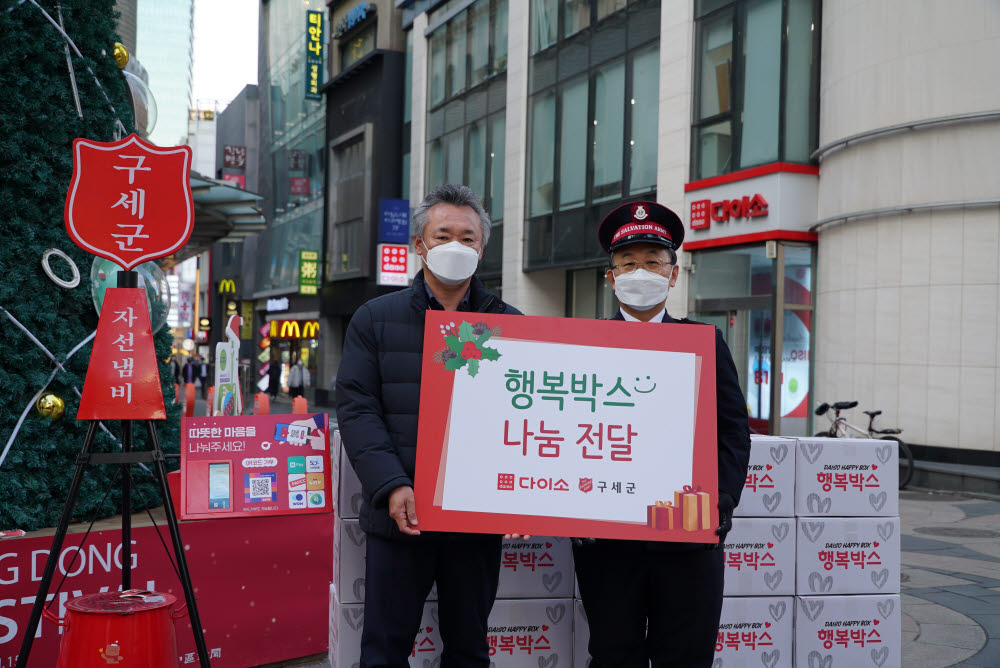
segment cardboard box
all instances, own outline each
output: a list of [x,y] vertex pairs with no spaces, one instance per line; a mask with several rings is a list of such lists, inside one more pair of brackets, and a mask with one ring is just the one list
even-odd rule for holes
[[330,440],[331,445],[330,456],[331,486],[331,498],[334,509],[335,516],[340,517],[340,507],[338,495],[340,484],[340,466],[342,445],[339,430],[335,430],[331,433]]
[[574,600],[574,633],[573,668],[588,668],[591,662],[588,646],[589,644],[589,623],[581,600]]
[[795,575],[796,557],[795,520],[791,518],[753,518],[739,517],[733,519],[733,528],[727,536],[724,548],[725,580],[725,596],[764,596],[791,595],[795,593]]
[[[366,583],[366,551],[367,537],[356,519],[336,519],[334,528],[333,585],[338,594],[340,602],[344,604],[363,603]],[[437,600],[436,582],[432,588],[427,600]]]
[[358,520],[347,520],[337,518],[334,526],[333,584],[341,603],[348,604],[364,602],[366,545],[366,535],[359,525]]
[[797,516],[863,517],[868,516],[894,517],[899,515],[898,496],[898,445],[892,441],[860,439],[799,438],[796,455],[795,512]]
[[748,471],[740,502],[735,511],[735,516],[748,517],[794,517],[795,464],[796,448],[796,439],[769,436],[751,435],[751,447]]
[[[360,661],[360,647],[364,621],[364,604],[344,604],[337,599],[335,588],[331,585],[330,596],[330,624],[328,658],[331,668],[357,668]],[[410,668],[426,668],[439,665],[443,645],[438,628],[437,604],[429,602],[425,605],[420,627],[415,637],[413,647],[409,661]]]
[[832,596],[796,597],[795,640],[796,665],[805,667],[820,666],[846,666],[888,668],[902,668],[901,645],[901,601],[899,595],[858,595],[854,596]]
[[362,499],[362,489],[360,481],[347,456],[345,448],[341,445],[340,451],[341,455],[339,477],[340,481],[337,505],[337,515],[346,519],[355,519],[359,517]]
[[574,601],[570,599],[524,599],[520,600],[497,600],[489,619],[490,662],[497,668],[530,668],[568,666],[572,664],[574,647],[573,643]]
[[718,666],[726,668],[793,668],[793,637],[794,597],[724,597],[716,648],[716,657],[721,660]]
[[900,592],[900,518],[852,518],[797,518],[796,594],[807,596],[826,594],[835,595],[852,594],[896,594]]
[[569,598],[573,596],[574,571],[570,538],[552,537],[533,536],[530,540],[504,541],[497,598],[502,599],[533,598]]

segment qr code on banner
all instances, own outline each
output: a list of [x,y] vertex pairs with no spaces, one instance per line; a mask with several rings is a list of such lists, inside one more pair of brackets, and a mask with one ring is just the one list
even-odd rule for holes
[[287,438],[288,442],[293,445],[304,445],[307,440],[309,432],[309,428],[302,426],[294,426],[289,426]]
[[276,477],[276,472],[261,472],[263,473],[245,474],[244,502],[248,503],[257,503],[277,500]]

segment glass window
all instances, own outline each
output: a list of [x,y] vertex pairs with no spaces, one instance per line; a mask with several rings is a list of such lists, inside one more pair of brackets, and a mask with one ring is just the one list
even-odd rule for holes
[[609,318],[614,316],[619,307],[612,288],[606,278],[606,270],[603,266],[599,268],[587,268],[569,272],[568,289],[570,293],[570,312],[566,316],[578,318]]
[[588,80],[585,76],[564,85],[560,93],[561,115],[560,131],[563,139],[560,143],[559,198],[561,209],[577,207],[584,204],[586,188],[586,172],[587,160],[586,147],[588,108]]
[[466,163],[468,167],[468,176],[465,182],[479,197],[485,200],[486,192],[486,173],[487,163],[485,155],[486,145],[486,121],[479,121],[469,126],[468,133],[468,141]]
[[750,165],[776,161],[778,157],[779,104],[780,98],[779,81],[781,46],[781,0],[756,0],[747,4],[744,44],[744,96],[742,122],[741,165]]
[[452,96],[465,90],[466,84],[466,50],[467,46],[466,25],[466,13],[462,12],[449,22],[447,28],[447,62],[446,77],[447,83],[446,90],[447,96]]
[[445,183],[458,184],[463,183],[463,155],[464,151],[463,140],[463,132],[459,130],[448,135],[444,138],[445,146]]
[[659,99],[658,95],[659,73],[659,50],[654,46],[636,53],[633,60],[631,87],[632,91],[628,109],[630,114],[631,134],[629,143],[630,165],[630,194],[634,194],[654,188],[656,184]]
[[622,165],[624,130],[624,95],[625,69],[623,60],[597,70],[594,80],[594,105],[592,159],[594,180],[593,187],[593,201],[597,202],[622,196]]
[[555,96],[552,92],[534,96],[531,103],[530,192],[530,202],[529,211],[532,216],[551,213],[553,204],[553,186],[555,123]]
[[402,157],[401,193],[401,199],[410,199],[410,186],[411,178],[410,174],[411,164],[411,156],[410,152],[405,152]]
[[558,0],[532,0],[531,31],[531,52],[535,53],[544,49],[555,43],[557,39],[558,17]]
[[334,148],[330,169],[330,180],[331,190],[328,204],[330,208],[328,219],[333,228],[329,237],[328,262],[328,278],[332,279],[341,275],[355,276],[362,269],[367,247],[363,237],[364,217],[366,158],[366,144],[363,136]]
[[818,78],[819,0],[731,0],[727,2],[702,0],[698,5],[697,35],[695,93],[695,121],[692,133],[692,178],[701,179],[777,161],[808,162],[818,140]]
[[470,7],[468,16],[470,35],[469,52],[470,72],[470,87],[474,87],[486,79],[489,73],[490,28],[489,24],[490,4],[489,0],[480,0]]
[[490,119],[490,189],[487,197],[490,208],[490,213],[492,221],[502,221],[504,213],[505,150],[505,113],[500,113]]
[[446,30],[438,30],[429,39],[430,56],[429,60],[430,68],[430,106],[434,107],[441,103],[445,98],[446,42]]
[[425,190],[428,191],[435,187],[444,183],[444,153],[441,139],[436,139],[429,144],[428,149]]
[[491,74],[506,70],[508,47],[508,0],[494,0],[493,11],[491,44],[493,51]]
[[731,79],[733,64],[733,25],[732,12],[728,12],[718,17],[702,23],[700,27],[700,104],[698,108],[698,117],[702,119],[730,111]]
[[564,24],[563,37],[568,37],[589,26],[590,20],[591,8],[589,0],[563,0],[563,16]]
[[625,9],[628,0],[597,0],[597,19],[598,21],[615,12]]
[[819,56],[815,38],[817,27],[815,0],[788,0],[787,53],[786,78],[784,83],[785,95],[784,122],[784,148],[786,161],[807,162],[814,147],[817,120],[815,91],[810,83],[816,76]]

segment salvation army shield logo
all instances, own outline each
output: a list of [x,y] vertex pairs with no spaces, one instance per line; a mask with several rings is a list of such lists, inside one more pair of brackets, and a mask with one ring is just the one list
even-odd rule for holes
[[193,201],[189,183],[192,154],[190,147],[157,147],[132,134],[118,142],[98,142],[78,137],[73,143],[73,173],[65,205],[65,222],[68,234],[75,243],[88,252],[115,262],[127,270],[144,262],[169,255],[183,247],[190,237],[194,221]]
[[593,488],[593,478],[579,478],[579,488],[581,492],[587,493],[591,492]]

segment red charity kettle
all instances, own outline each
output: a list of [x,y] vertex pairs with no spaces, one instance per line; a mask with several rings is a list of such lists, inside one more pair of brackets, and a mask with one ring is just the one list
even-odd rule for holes
[[173,609],[177,597],[170,594],[133,589],[120,592],[110,592],[88,595],[71,600],[66,604],[67,616],[62,620],[46,609],[44,615],[50,621],[64,628],[56,668],[178,668],[178,660],[174,620],[185,615],[186,611]]

